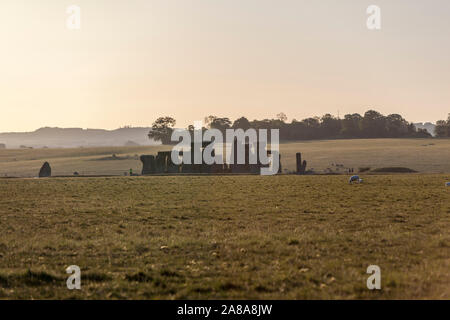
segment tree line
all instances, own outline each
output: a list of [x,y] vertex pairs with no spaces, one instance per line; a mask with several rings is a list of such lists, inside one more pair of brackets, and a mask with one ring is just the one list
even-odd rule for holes
[[435,131],[436,137],[444,138],[446,137],[450,137],[450,114],[448,114],[448,116],[447,120],[440,120],[436,122],[436,126]]
[[[280,139],[285,141],[327,139],[384,138],[432,138],[431,134],[425,129],[416,128],[414,124],[407,121],[399,114],[392,114],[385,116],[374,110],[368,110],[363,116],[357,113],[353,114],[348,114],[341,118],[336,117],[330,114],[326,114],[321,117],[313,117],[304,119],[300,121],[294,119],[288,124],[287,117],[284,113],[279,113],[275,119],[254,120],[250,121],[244,117],[239,118],[233,121],[226,117],[209,116],[205,118],[205,129],[217,129],[225,133],[225,129],[279,129],[280,135]],[[171,117],[161,117],[154,122],[148,137],[156,141],[160,141],[164,144],[171,144],[171,136],[176,124],[176,120]],[[449,137],[450,130],[450,115],[448,121],[438,121],[438,125],[436,131],[439,137]],[[191,124],[186,130],[193,132],[194,128]]]

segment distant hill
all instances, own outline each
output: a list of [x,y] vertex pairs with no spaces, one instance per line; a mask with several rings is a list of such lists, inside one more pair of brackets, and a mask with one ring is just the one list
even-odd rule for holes
[[415,127],[419,129],[427,129],[427,130],[431,135],[435,136],[435,124],[428,122],[424,123],[414,123]]
[[[46,148],[66,148],[89,147],[116,146],[144,146],[159,145],[160,143],[152,140],[147,137],[151,127],[126,127],[113,130],[95,129],[44,127],[32,132],[22,132],[0,133],[0,149],[4,147],[11,149],[20,148]],[[428,122],[426,123],[414,123],[415,127],[426,129],[430,134],[435,135],[435,124]]]
[[42,148],[46,147],[51,148],[65,148],[88,147],[113,146],[123,146],[132,144],[145,146],[148,145],[157,145],[158,143],[148,138],[150,127],[127,127],[114,130],[94,129],[70,128],[55,128],[45,127],[32,132],[10,133],[0,133],[0,144],[5,144],[7,148],[18,148],[23,147]]

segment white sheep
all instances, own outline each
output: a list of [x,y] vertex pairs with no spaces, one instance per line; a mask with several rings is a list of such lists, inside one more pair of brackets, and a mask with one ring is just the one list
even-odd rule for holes
[[360,183],[362,180],[358,175],[354,175],[350,177],[349,181],[350,185],[352,182],[356,182]]

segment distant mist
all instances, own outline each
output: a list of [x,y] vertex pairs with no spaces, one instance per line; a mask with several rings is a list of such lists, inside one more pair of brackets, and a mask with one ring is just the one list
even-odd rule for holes
[[428,122],[424,123],[414,123],[415,127],[419,129],[426,129],[431,135],[435,136],[435,131],[436,125],[432,123]]
[[94,129],[70,128],[55,128],[45,127],[32,132],[8,133],[0,133],[0,145],[3,144],[9,149],[21,148],[66,148],[89,147],[114,146],[123,146],[127,145],[132,146],[140,145],[144,146],[157,145],[158,143],[148,138],[150,128],[144,127],[127,127],[114,130]]

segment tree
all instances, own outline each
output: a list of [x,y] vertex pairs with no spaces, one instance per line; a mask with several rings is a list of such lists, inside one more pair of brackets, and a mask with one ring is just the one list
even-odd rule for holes
[[306,126],[304,122],[302,121],[298,121],[294,118],[291,123],[288,127],[287,129],[288,133],[286,135],[288,140],[302,140],[306,139],[306,133],[305,135],[306,130]]
[[285,122],[287,121],[287,117],[285,113],[282,112],[277,114],[277,119],[281,121],[281,122]]
[[162,144],[173,144],[177,142],[171,142],[171,136],[174,129],[173,129],[176,123],[176,121],[174,118],[165,116],[167,117],[161,117],[156,120],[152,125],[152,127],[148,135],[149,138],[154,140],[157,141],[161,141]]
[[325,137],[337,137],[341,131],[341,121],[330,114],[325,114],[321,119],[321,127],[322,135]]
[[378,112],[373,110],[368,110],[364,115],[362,122],[362,129],[364,137],[369,138],[381,138],[386,136],[386,122],[384,116]]
[[252,127],[248,119],[244,117],[242,117],[236,120],[235,120],[232,126],[233,129],[242,129],[245,131]]
[[[432,137],[427,130],[417,129],[415,125],[407,121],[400,114],[392,114],[385,116],[374,110],[369,110],[362,116],[359,114],[348,114],[342,119],[337,118],[330,114],[326,114],[321,117],[313,117],[304,119],[300,121],[293,119],[291,123],[286,122],[287,116],[283,113],[278,114],[276,119],[272,119],[254,120],[250,121],[244,117],[237,118],[233,123],[226,117],[209,116],[205,118],[206,125],[202,129],[203,131],[207,129],[217,129],[224,134],[226,130],[230,128],[247,130],[251,128],[256,130],[263,129],[268,130],[268,136],[270,140],[271,129],[279,129],[279,136],[281,140],[303,140],[326,139],[349,138],[425,138]],[[170,138],[175,124],[175,119],[168,117],[158,118],[153,125],[149,137],[165,144],[171,144]],[[436,125],[436,137],[450,137],[450,113],[448,119],[438,121]],[[189,126],[188,130],[193,137],[194,130],[194,126]]]
[[387,136],[390,137],[394,138],[406,136],[408,133],[408,128],[409,124],[408,123],[401,115],[397,114],[390,114],[392,115],[388,115],[385,119],[386,123]]
[[230,119],[225,117],[226,118],[221,118],[214,116],[209,116],[205,118],[205,124],[206,122],[208,128],[213,129],[217,129],[224,133],[226,129],[232,128],[231,127],[231,125],[232,123]]
[[304,125],[304,130],[303,139],[315,139],[320,138],[320,118],[316,117],[312,118],[307,118],[301,121]]
[[360,114],[356,113],[354,114],[349,114],[345,115],[343,120],[341,120],[342,124],[342,126],[341,133],[343,137],[348,138],[356,138],[361,137],[361,125],[363,117]]
[[439,137],[450,137],[450,113],[447,120],[441,120],[437,121],[435,131],[436,136]]

